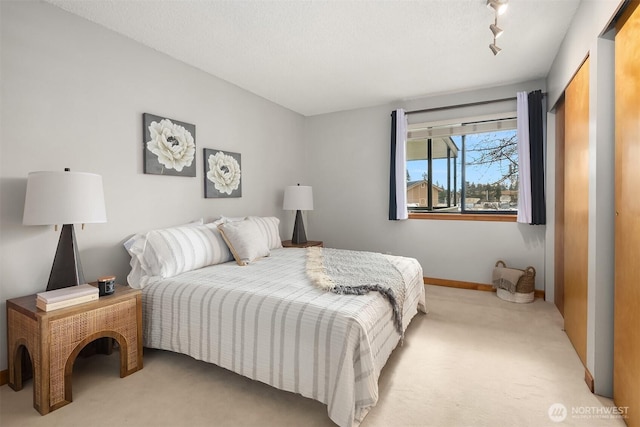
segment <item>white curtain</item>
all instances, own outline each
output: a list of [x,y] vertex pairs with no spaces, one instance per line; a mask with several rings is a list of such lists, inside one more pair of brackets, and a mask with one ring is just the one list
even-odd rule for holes
[[531,180],[530,159],[529,123],[528,104],[528,96],[527,92],[517,92],[517,124],[518,154],[518,164],[519,168],[518,173],[519,178],[518,209],[517,222],[529,224],[532,222]]
[[392,159],[396,157],[391,170],[395,169],[392,179],[395,191],[391,191],[392,196],[395,193],[395,213],[390,212],[390,219],[399,220],[404,220],[408,219],[408,214],[406,196],[406,153],[407,131],[407,119],[405,111],[402,109],[395,110],[395,133],[392,137]]

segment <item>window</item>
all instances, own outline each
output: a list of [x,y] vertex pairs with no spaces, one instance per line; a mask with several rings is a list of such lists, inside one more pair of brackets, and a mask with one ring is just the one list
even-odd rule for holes
[[518,179],[517,138],[515,113],[505,115],[468,121],[460,120],[456,123],[426,123],[409,125],[407,144],[407,203],[409,212],[467,213],[517,213]]

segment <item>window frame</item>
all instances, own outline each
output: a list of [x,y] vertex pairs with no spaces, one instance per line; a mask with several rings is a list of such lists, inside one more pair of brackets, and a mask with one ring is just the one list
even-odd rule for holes
[[[467,210],[464,203],[466,190],[465,172],[466,168],[466,155],[465,136],[469,135],[501,131],[501,125],[496,125],[496,129],[486,129],[485,123],[495,123],[506,122],[508,127],[504,130],[516,130],[517,114],[515,111],[479,116],[410,124],[407,129],[407,143],[410,139],[417,140],[415,136],[418,132],[429,134],[435,128],[445,129],[449,128],[460,129],[466,126],[481,126],[481,131],[457,133],[451,136],[462,135],[462,146],[457,149],[461,156],[460,167],[460,194],[457,211],[447,211],[443,209],[436,209],[432,206],[432,210],[420,209],[413,207],[407,207],[409,219],[463,220],[482,221],[516,222],[518,210],[475,211]],[[427,186],[433,186],[432,167],[431,138],[427,137],[427,144],[428,148]],[[453,196],[454,204],[456,199],[456,177],[454,177]],[[454,157],[453,163],[455,172],[457,165]],[[447,199],[453,199],[450,195]]]

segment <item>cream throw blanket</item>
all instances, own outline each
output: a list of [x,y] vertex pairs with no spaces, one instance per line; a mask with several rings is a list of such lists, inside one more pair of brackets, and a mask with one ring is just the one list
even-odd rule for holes
[[517,289],[516,289],[519,279],[523,276],[524,272],[518,269],[505,268],[501,267],[496,267],[493,271],[492,277],[493,287],[503,289],[508,291],[511,293],[515,293]]
[[384,255],[378,253],[315,247],[309,247],[307,251],[307,274],[314,285],[321,289],[338,294],[363,295],[373,291],[378,292],[389,301],[393,310],[394,324],[399,334],[403,337],[403,323],[402,318],[405,295],[405,284],[402,275]]

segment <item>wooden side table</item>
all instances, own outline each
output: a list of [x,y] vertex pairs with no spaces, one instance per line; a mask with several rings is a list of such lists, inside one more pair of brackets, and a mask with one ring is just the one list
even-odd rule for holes
[[99,338],[108,337],[115,339],[120,346],[120,377],[125,377],[143,368],[141,291],[117,284],[113,295],[103,296],[97,300],[61,309],[46,312],[36,308],[36,294],[7,300],[9,386],[16,391],[22,390],[22,357],[25,350],[29,353],[33,365],[34,395],[34,408],[44,415],[67,404],[72,401],[72,381],[71,377],[74,361],[85,345]]
[[323,241],[308,241],[305,243],[299,244],[295,244],[290,240],[281,241],[284,248],[288,248],[293,247],[298,248],[315,247],[315,246],[319,247],[323,247]]

